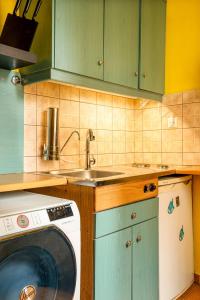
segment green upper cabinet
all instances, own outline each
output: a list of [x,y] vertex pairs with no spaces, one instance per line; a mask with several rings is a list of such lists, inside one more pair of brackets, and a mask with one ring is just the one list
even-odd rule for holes
[[104,22],[105,26],[104,31],[104,80],[110,82],[122,85],[133,88],[138,88],[138,76],[139,54],[139,0],[128,0],[124,1],[118,0],[105,0],[105,17]]
[[147,0],[141,0],[141,36],[140,59],[140,71],[139,88],[143,90],[149,91],[161,94],[164,94],[165,90],[165,33],[166,25],[165,27],[166,19],[166,0],[155,0],[151,1]]
[[[39,24],[35,38],[31,49],[38,57],[38,63],[32,66],[24,68],[21,71],[25,84],[45,80],[52,80],[117,94],[161,100],[164,91],[165,55],[165,36],[166,2],[162,0],[68,0],[46,0],[42,5],[41,9],[37,18]],[[31,18],[37,0],[32,0],[31,9],[27,17]],[[23,0],[22,9],[27,1]]]
[[54,13],[55,21],[55,68],[65,71],[100,79],[103,79],[103,66],[100,61],[103,61],[103,16],[104,0],[66,0],[55,0],[55,15]]

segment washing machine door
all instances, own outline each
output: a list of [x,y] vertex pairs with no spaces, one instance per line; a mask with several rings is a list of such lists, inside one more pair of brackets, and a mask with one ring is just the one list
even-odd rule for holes
[[55,227],[50,227],[4,241],[0,242],[0,300],[72,300],[74,294],[76,283],[76,260],[73,248],[68,238]]

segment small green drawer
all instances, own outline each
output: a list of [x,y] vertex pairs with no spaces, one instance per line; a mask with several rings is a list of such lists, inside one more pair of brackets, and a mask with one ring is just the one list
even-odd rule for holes
[[121,207],[115,208],[101,212],[95,214],[95,238],[98,238],[107,234],[129,227],[147,220],[158,216],[158,198],[150,199],[127,205]]

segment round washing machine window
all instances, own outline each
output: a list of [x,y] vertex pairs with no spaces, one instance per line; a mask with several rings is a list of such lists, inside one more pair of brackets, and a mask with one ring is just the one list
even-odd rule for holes
[[43,230],[34,232],[5,241],[0,243],[0,299],[7,300],[72,300],[74,294],[76,283],[76,261],[73,248],[69,240],[59,230],[54,227],[51,227]]

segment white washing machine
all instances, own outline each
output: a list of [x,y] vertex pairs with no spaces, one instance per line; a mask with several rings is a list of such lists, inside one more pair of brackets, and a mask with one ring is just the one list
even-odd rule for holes
[[80,300],[80,218],[78,209],[75,203],[72,201],[41,195],[25,192],[0,193],[0,300]]
[[159,185],[159,284],[160,300],[169,300],[176,299],[186,291],[192,284],[194,280],[194,268],[193,245],[192,205],[192,176],[167,176],[159,179]]

